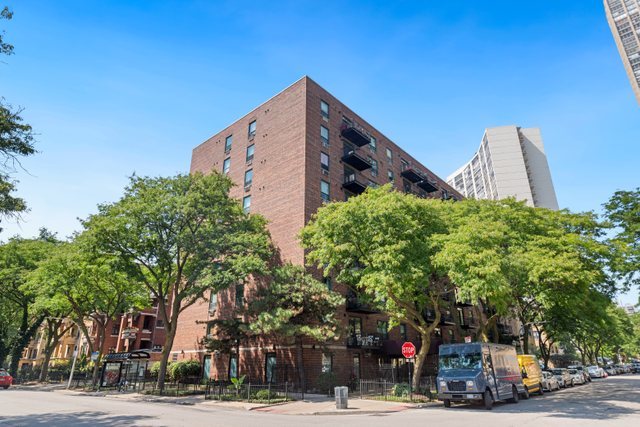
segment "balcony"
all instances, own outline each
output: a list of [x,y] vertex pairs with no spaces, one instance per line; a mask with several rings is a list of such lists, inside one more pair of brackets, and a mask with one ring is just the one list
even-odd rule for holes
[[343,154],[342,161],[346,164],[358,170],[358,171],[362,171],[371,168],[371,165],[369,161],[356,153],[354,150],[345,149]]
[[428,193],[436,192],[438,189],[435,182],[433,182],[428,179],[424,179],[424,180],[417,183],[417,186],[423,190]]
[[387,339],[380,334],[376,333],[374,334],[368,334],[364,335],[357,334],[353,334],[347,337],[346,347],[350,348],[371,349],[383,349],[383,343]]
[[357,195],[363,193],[366,189],[368,185],[359,182],[355,173],[344,176],[343,184],[342,187],[346,190],[352,193]]
[[346,297],[346,310],[351,312],[355,312],[368,314],[373,313],[377,313],[378,311],[370,305],[362,301],[355,292],[349,291]]
[[413,183],[418,183],[424,180],[424,178],[420,172],[415,169],[411,167],[407,167],[401,172],[401,176],[409,181]]
[[370,143],[371,139],[370,135],[363,129],[356,125],[352,124],[343,123],[341,130],[341,135],[352,143],[359,147],[361,147]]

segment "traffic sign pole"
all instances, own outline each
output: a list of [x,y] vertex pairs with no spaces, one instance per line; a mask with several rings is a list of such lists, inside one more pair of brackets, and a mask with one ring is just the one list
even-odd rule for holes
[[405,342],[402,346],[401,350],[403,355],[406,359],[408,363],[409,371],[409,377],[410,397],[411,402],[412,400],[413,391],[412,380],[413,362],[415,357],[416,351],[415,345],[411,342]]

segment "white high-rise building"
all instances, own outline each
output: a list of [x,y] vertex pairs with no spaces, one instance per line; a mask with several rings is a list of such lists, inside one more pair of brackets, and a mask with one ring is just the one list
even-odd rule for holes
[[486,129],[479,149],[468,163],[464,165],[447,178],[447,182],[466,197],[471,198],[497,200],[511,196],[519,200],[525,200],[529,206],[542,207],[557,210],[558,204],[548,164],[540,131],[538,128],[522,128],[515,126],[503,126]]
[[610,27],[637,100],[640,104],[640,0],[604,0],[604,5],[608,22]]

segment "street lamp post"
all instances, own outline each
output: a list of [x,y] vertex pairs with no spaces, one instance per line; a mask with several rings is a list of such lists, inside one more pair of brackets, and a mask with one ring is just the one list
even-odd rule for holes
[[75,321],[71,320],[78,326],[78,332],[74,352],[72,365],[68,382],[66,388],[67,389],[69,389],[71,385],[73,378],[79,351],[80,351],[80,343],[81,333],[80,328]]

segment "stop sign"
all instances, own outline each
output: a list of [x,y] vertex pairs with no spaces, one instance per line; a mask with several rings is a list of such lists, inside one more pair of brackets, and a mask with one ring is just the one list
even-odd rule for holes
[[402,354],[405,358],[409,359],[414,357],[416,352],[416,349],[413,343],[409,342],[405,342],[402,346]]

